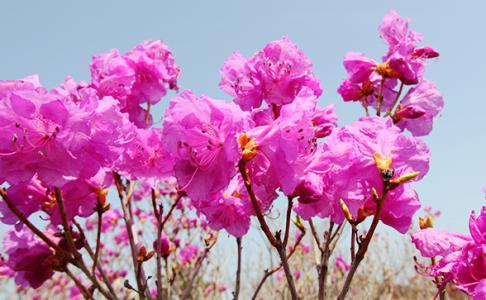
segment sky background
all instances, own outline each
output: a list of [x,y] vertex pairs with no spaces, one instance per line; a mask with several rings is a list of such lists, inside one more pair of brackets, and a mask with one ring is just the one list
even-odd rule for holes
[[[428,68],[425,77],[436,83],[446,101],[442,115],[434,124],[434,131],[425,139],[432,151],[431,170],[422,182],[415,185],[423,204],[442,210],[442,216],[436,225],[444,229],[465,232],[470,211],[474,209],[479,210],[486,202],[482,188],[486,183],[486,76],[485,1],[249,1],[68,1],[3,1],[0,5],[0,79],[17,79],[34,73],[39,74],[42,83],[49,88],[58,86],[69,73],[77,80],[90,81],[89,66],[92,55],[117,48],[124,52],[146,39],[160,39],[169,45],[182,71],[180,85],[182,89],[188,88],[199,94],[230,100],[217,86],[220,78],[219,69],[226,58],[236,49],[248,57],[263,47],[266,43],[287,35],[305,52],[314,64],[314,72],[321,80],[324,92],[320,100],[321,106],[336,102],[340,126],[354,121],[363,113],[360,105],[342,101],[336,90],[346,75],[341,61],[346,51],[359,51],[378,60],[387,48],[379,37],[377,27],[384,14],[394,8],[403,16],[412,18],[411,27],[425,36],[425,44],[430,44],[441,53],[440,58]],[[157,109],[160,117],[167,103],[167,98]]]

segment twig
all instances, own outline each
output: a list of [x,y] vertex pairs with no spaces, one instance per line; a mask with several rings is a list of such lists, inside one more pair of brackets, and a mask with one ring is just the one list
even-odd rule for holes
[[70,250],[76,259],[79,259],[81,256],[76,247],[74,243],[73,236],[72,238],[71,228],[68,222],[60,189],[57,187],[55,187],[55,196],[61,218],[64,231],[64,237],[66,240]]
[[293,203],[293,198],[289,196],[288,199],[288,204],[286,217],[285,232],[283,244],[285,246],[287,245],[290,231],[290,222]]
[[240,237],[236,238],[237,248],[237,267],[236,276],[235,289],[233,293],[233,300],[237,300],[239,296],[240,288],[240,281],[241,269],[242,249],[242,239],[243,238]]
[[162,283],[161,260],[161,236],[162,232],[161,227],[161,217],[163,206],[161,205],[159,210],[157,206],[155,190],[151,188],[152,207],[153,205],[154,214],[157,222],[156,251],[156,276],[157,298],[158,300],[162,300],[162,294],[163,290]]
[[384,201],[386,197],[388,191],[386,182],[384,181],[383,186],[382,196],[377,200],[377,205],[375,213],[371,224],[367,234],[363,242],[359,246],[359,248],[352,263],[351,268],[347,275],[345,282],[341,291],[337,299],[340,300],[344,300],[346,295],[349,290],[352,280],[357,269],[362,260],[363,260],[374,233],[379,222],[380,216]]
[[[264,271],[264,275],[260,281],[252,297],[253,300],[257,299],[258,294],[266,281],[266,280],[279,270],[282,268],[283,264],[281,262],[278,266],[270,270],[268,270],[268,269]],[[293,246],[291,250],[287,256],[287,260],[291,258],[296,251],[305,234],[305,231],[302,231],[302,233],[296,241]]]
[[323,252],[324,250],[321,245],[321,242],[318,236],[317,231],[313,222],[312,218],[308,221],[310,226],[312,235],[320,251]]
[[379,93],[378,91],[377,102],[377,106],[376,115],[379,116],[381,115],[381,111],[383,100],[383,90],[384,86],[385,78],[383,75],[382,78],[380,82]]
[[351,224],[351,236],[350,247],[351,261],[354,261],[355,257],[355,249],[356,237],[357,231],[356,226],[355,224]]
[[245,186],[252,203],[253,209],[262,229],[270,243],[275,247],[278,253],[284,269],[288,285],[292,300],[298,299],[297,292],[295,286],[294,280],[287,261],[286,252],[286,247],[281,239],[281,232],[278,230],[274,238],[266,222],[258,204],[258,201],[254,192],[251,181],[249,177],[248,172],[246,166],[246,161],[243,159],[241,159],[238,165]]
[[330,244],[334,236],[332,231],[335,224],[334,222],[330,221],[328,230],[325,234],[325,244],[323,248],[320,244],[319,247],[321,249],[321,259],[320,264],[318,267],[318,299],[323,300],[325,297],[325,285],[328,269],[328,263],[330,255]]
[[133,193],[134,186],[133,182],[129,182],[129,188],[125,196],[123,191],[124,189],[119,173],[114,172],[114,179],[117,189],[122,208],[124,222],[126,228],[130,246],[132,261],[134,268],[135,277],[137,285],[137,289],[140,293],[139,295],[141,299],[145,299],[145,275],[143,270],[143,266],[137,260],[138,255],[135,243],[135,239],[132,227],[133,227],[133,223],[131,218],[131,214],[129,210],[130,203],[131,197]]
[[55,253],[60,255],[68,259],[72,259],[70,253],[60,247],[49,238],[41,231],[26,218],[17,208],[9,198],[6,192],[3,188],[0,188],[0,195],[3,199],[7,205],[10,210],[16,215],[20,222],[27,226],[32,232],[42,240],[50,247],[55,250]]
[[96,238],[95,251],[94,255],[93,260],[92,272],[94,273],[98,260],[98,258],[100,254],[101,236],[102,220],[103,212],[102,208],[98,208],[97,211],[98,219],[97,234]]
[[392,103],[389,108],[390,109],[387,109],[385,116],[390,116],[392,111],[400,97],[404,87],[404,85],[402,81],[400,84],[399,90],[396,95]]

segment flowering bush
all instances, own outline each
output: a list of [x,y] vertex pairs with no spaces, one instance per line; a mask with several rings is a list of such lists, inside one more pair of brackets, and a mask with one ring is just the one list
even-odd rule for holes
[[[308,58],[287,36],[269,43],[248,59],[235,51],[222,65],[220,87],[234,101],[216,100],[185,89],[171,99],[162,121],[162,128],[155,127],[151,109],[171,90],[179,93],[177,81],[180,71],[170,50],[162,41],[145,41],[123,55],[117,49],[92,57],[90,82],[75,82],[69,75],[59,87],[49,90],[41,85],[36,75],[17,80],[0,80],[0,166],[1,222],[11,226],[4,237],[0,276],[14,279],[20,290],[48,288],[62,297],[119,299],[137,296],[142,299],[182,299],[211,297],[231,291],[235,300],[240,296],[243,240],[253,219],[279,258],[279,264],[268,269],[252,293],[255,300],[268,278],[274,275],[282,284],[278,291],[292,299],[306,297],[301,280],[309,280],[317,298],[335,297],[342,299],[364,287],[352,285],[354,277],[360,278],[358,268],[367,254],[380,222],[404,235],[411,229],[414,216],[421,205],[413,183],[423,179],[429,170],[430,150],[421,137],[430,133],[445,102],[433,83],[423,77],[429,60],[440,55],[433,47],[418,45],[424,37],[409,28],[409,22],[392,10],[382,20],[378,32],[389,47],[380,61],[356,52],[346,53],[343,63],[348,75],[337,90],[345,101],[359,102],[366,115],[351,124],[338,127],[334,103],[322,108],[317,101],[323,90]],[[432,265],[416,264],[422,274],[432,277],[441,298],[448,283],[478,299],[486,298],[486,207],[479,216],[471,215],[469,236],[431,229],[432,213],[420,221],[421,230],[411,237],[422,256],[432,258]],[[211,264],[210,254],[222,229],[235,238],[237,263],[235,285],[232,289],[209,273],[220,272],[218,264]],[[350,258],[333,252],[341,236],[350,232]],[[281,224],[269,224],[270,215],[286,204]],[[312,250],[317,260],[303,259],[296,265],[294,257],[305,258]],[[314,266],[318,272],[312,276],[302,270],[307,266]]]

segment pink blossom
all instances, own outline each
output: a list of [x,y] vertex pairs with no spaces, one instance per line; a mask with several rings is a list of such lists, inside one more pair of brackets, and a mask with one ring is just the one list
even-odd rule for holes
[[344,259],[342,255],[338,255],[336,258],[335,262],[335,266],[337,269],[343,271],[341,272],[346,272],[350,270],[351,266],[351,264],[347,263],[345,259]]
[[138,128],[133,130],[133,139],[124,145],[124,151],[119,158],[115,162],[115,166],[123,176],[132,180],[139,180],[145,183],[152,188],[156,187],[158,183],[166,177],[172,175],[173,171],[173,164],[172,157],[168,154],[163,145],[163,138],[162,129],[158,128],[143,129]]
[[181,190],[185,190],[192,200],[203,200],[225,188],[237,171],[236,165],[241,157],[241,150],[237,142],[238,135],[248,129],[251,122],[248,114],[243,112],[234,104],[213,100],[206,96],[198,97],[190,91],[185,91],[178,96],[172,99],[165,115],[163,134],[164,145],[168,153],[174,157],[174,171]]
[[[200,201],[194,203],[197,209],[205,215],[208,221],[210,227],[214,230],[226,229],[232,236],[240,237],[246,234],[249,229],[250,223],[250,216],[254,214],[253,208],[246,189],[243,184],[241,176],[237,175],[230,182],[228,186],[224,191],[212,195],[209,199]],[[259,202],[259,206],[262,211],[266,211],[270,206],[273,200],[277,198],[277,194],[273,191],[268,193],[265,188],[261,186],[255,186],[255,193]]]
[[195,259],[199,252],[199,249],[197,245],[194,245],[190,244],[185,246],[179,251],[179,262],[181,265],[185,265],[189,263]]
[[364,56],[364,54],[357,52],[350,52],[345,55],[343,63],[345,68],[348,73],[348,80],[353,83],[361,83],[365,82],[369,80],[371,74],[372,74],[377,63],[375,61]]
[[74,103],[70,97],[62,97],[57,93],[50,93],[41,87],[20,80],[3,86],[2,97],[0,104],[0,166],[4,171],[1,176],[11,184],[27,182],[37,173],[40,179],[48,185],[61,186],[73,178],[89,178],[95,175],[101,167],[110,167],[121,151],[121,145],[127,142],[129,131],[129,125],[126,116],[120,113],[113,98],[106,98],[100,101],[92,89],[86,88],[78,91],[80,98],[79,103]]
[[[171,243],[168,236],[164,234],[162,234],[160,240],[160,254],[162,257],[166,257],[170,254],[171,250]],[[156,239],[153,243],[154,252],[155,251],[157,252],[158,247]]]
[[486,294],[484,285],[486,281],[486,240],[484,232],[486,231],[486,207],[483,207],[478,217],[472,212],[469,222],[469,226],[471,237],[459,234],[427,228],[420,231],[412,235],[412,239],[417,249],[421,252],[422,256],[429,257],[436,257],[440,258],[436,264],[429,267],[428,273],[431,277],[442,275],[448,281],[452,280],[457,287],[475,299],[483,299]]
[[[428,172],[429,152],[427,147],[421,140],[403,135],[398,127],[394,126],[391,118],[366,117],[350,125],[335,130],[324,143],[322,149],[318,148],[314,157],[305,172],[307,178],[313,178],[315,188],[307,189],[305,194],[301,192],[302,198],[295,209],[302,217],[307,218],[316,215],[323,217],[330,216],[333,221],[339,223],[343,221],[344,217],[339,201],[343,199],[352,215],[356,218],[361,207],[372,211],[376,208],[372,196],[371,187],[381,192],[383,183],[382,176],[376,166],[373,156],[377,154],[383,157],[391,157],[394,177],[414,172],[420,172],[416,180],[420,179]],[[383,222],[403,233],[407,231],[411,224],[411,218],[420,206],[416,193],[406,184],[389,192],[384,202],[381,217]],[[318,176],[323,179],[319,182]],[[323,193],[319,194],[322,189]]]
[[[312,120],[316,107],[316,97],[313,92],[307,88],[303,88],[297,96],[295,101],[290,104],[283,106],[277,119],[269,125],[257,127],[248,132],[248,136],[254,138],[258,148],[256,156],[249,164],[249,168],[252,176],[256,183],[263,182],[269,190],[278,186],[286,195],[290,195],[295,189],[300,181],[305,167],[305,159],[315,150],[315,132]],[[262,167],[267,172],[261,172]],[[272,181],[268,180],[271,176]],[[256,178],[262,176],[265,178]]]
[[391,69],[395,72],[397,77],[405,84],[417,84],[424,70],[424,64],[425,60],[439,56],[439,53],[429,46],[417,48],[416,43],[423,40],[422,35],[408,28],[410,20],[405,21],[396,11],[390,11],[383,19],[379,27],[379,31],[383,39],[388,43],[389,47],[388,51],[382,60],[388,61]]
[[261,106],[263,99],[269,104],[282,105],[287,104],[292,102],[303,87],[306,87],[313,91],[314,95],[318,97],[322,92],[319,81],[311,71],[312,64],[302,51],[297,48],[289,38],[286,36],[281,39],[267,44],[263,49],[247,60],[238,53],[234,53],[225,63],[221,70],[222,76],[220,86],[224,91],[233,96],[236,103],[244,110],[249,110],[257,108]]
[[[435,84],[424,79],[415,87],[409,90],[405,97],[403,98],[397,111],[396,117],[397,126],[401,128],[406,128],[415,136],[423,136],[429,134],[432,129],[434,119],[441,111],[444,105],[443,97],[436,89]],[[414,111],[420,110],[422,114],[411,116],[404,113],[411,107],[412,107]]]
[[15,271],[15,283],[23,287],[27,287],[38,288],[47,280],[53,276],[55,259],[51,250],[45,243],[34,236],[28,228],[17,231],[12,228],[7,232],[3,242],[3,247],[9,258],[4,262],[11,270]]
[[101,55],[94,56],[90,66],[92,81],[92,85],[98,92],[100,97],[111,96],[119,101],[122,112],[128,112],[130,120],[138,126],[144,128],[151,124],[150,112],[140,106],[143,103],[155,104],[166,94],[168,89],[177,89],[177,81],[180,71],[178,67],[174,64],[174,59],[170,50],[162,41],[145,41],[137,46],[133,49],[122,56],[117,49],[113,49],[109,52]]

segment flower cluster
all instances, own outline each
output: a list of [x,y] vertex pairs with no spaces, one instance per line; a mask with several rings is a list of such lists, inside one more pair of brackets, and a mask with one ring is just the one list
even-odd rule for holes
[[478,216],[472,211],[469,221],[469,235],[460,234],[427,227],[412,235],[412,241],[423,257],[434,258],[435,263],[426,268],[426,274],[432,277],[442,277],[441,284],[443,289],[446,283],[453,282],[457,288],[464,291],[475,299],[485,299],[486,293],[486,207],[482,207],[480,214]]
[[[57,272],[67,274],[73,281],[79,296],[92,299],[92,286],[107,299],[115,299],[115,292],[138,293],[141,298],[171,298],[171,286],[179,293],[178,298],[188,298],[202,264],[217,240],[219,230],[224,230],[236,238],[241,256],[241,238],[248,233],[253,216],[257,220],[270,243],[279,253],[281,265],[267,273],[263,280],[274,273],[285,275],[292,299],[298,299],[293,278],[300,279],[303,273],[290,271],[287,262],[299,248],[302,253],[310,253],[310,246],[302,241],[307,230],[301,219],[309,221],[316,243],[320,243],[312,219],[329,218],[330,230],[323,235],[328,241],[318,247],[322,254],[319,275],[326,269],[331,253],[331,240],[340,234],[345,223],[352,224],[352,259],[349,265],[341,256],[336,259],[336,267],[351,278],[365,254],[377,225],[381,222],[404,234],[410,229],[413,216],[421,205],[412,184],[427,175],[430,157],[428,146],[417,136],[427,135],[432,129],[432,122],[442,109],[443,101],[434,84],[423,78],[426,62],[439,54],[429,46],[418,47],[422,35],[407,28],[410,23],[391,11],[379,27],[380,34],[389,45],[381,64],[359,53],[348,53],[343,62],[349,76],[338,89],[345,101],[361,101],[366,110],[366,116],[349,125],[338,127],[334,104],[319,106],[322,88],[309,59],[287,36],[269,43],[248,59],[235,52],[224,62],[219,87],[232,97],[232,101],[217,100],[185,90],[170,99],[160,128],[155,127],[150,109],[171,90],[178,92],[177,82],[180,72],[168,47],[161,41],[145,41],[123,55],[116,49],[94,57],[90,66],[91,83],[77,82],[68,76],[63,84],[51,90],[42,87],[36,76],[0,82],[0,183],[6,187],[1,189],[0,222],[13,226],[3,241],[7,256],[0,271],[14,278],[19,285],[37,288]],[[456,274],[475,274],[477,260],[483,241],[479,229],[484,223],[481,218],[474,219],[473,237],[454,249],[453,255],[468,263]],[[284,230],[272,232],[265,219],[283,197],[288,205]],[[127,277],[127,268],[108,268],[111,260],[128,260],[131,255],[134,278],[117,287],[110,285]],[[466,291],[485,286],[476,276],[457,275],[457,284]],[[211,281],[204,289],[206,296],[225,291],[226,285]],[[297,215],[293,222],[298,231],[290,246],[291,214]],[[368,216],[372,221],[367,233],[359,236],[357,226],[364,227]],[[108,194],[110,190],[117,192],[120,203],[115,206]],[[90,256],[92,268],[86,267],[82,254]],[[339,296],[344,299],[349,287],[349,280]],[[376,108],[377,116],[369,116],[368,106]],[[458,239],[454,236],[445,239],[454,244]],[[411,87],[400,100],[404,86]],[[79,273],[71,274],[70,267],[76,267]],[[155,288],[149,279],[156,275]],[[41,221],[30,222],[37,215]]]
[[[417,46],[423,39],[422,34],[409,29],[410,20],[404,20],[396,11],[391,11],[383,19],[378,29],[382,38],[388,45],[388,50],[382,59],[381,63],[366,57],[363,53],[353,52],[345,54],[344,65],[349,77],[341,83],[338,92],[345,101],[360,101],[367,111],[369,105],[376,108],[378,116],[382,111],[393,117],[394,122],[401,128],[409,130],[414,136],[423,136],[429,134],[432,129],[433,120],[442,110],[444,103],[441,95],[436,89],[434,84],[422,77],[428,60],[439,56],[438,52],[429,46]],[[411,86],[405,96],[399,101],[400,97],[405,86]]]

